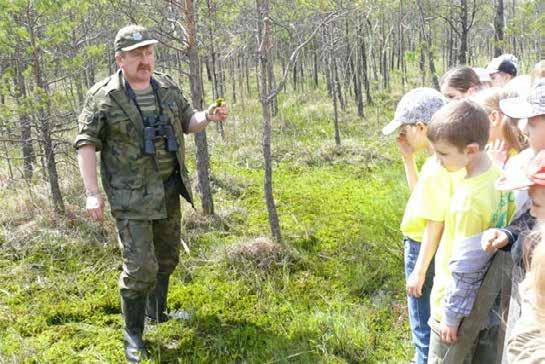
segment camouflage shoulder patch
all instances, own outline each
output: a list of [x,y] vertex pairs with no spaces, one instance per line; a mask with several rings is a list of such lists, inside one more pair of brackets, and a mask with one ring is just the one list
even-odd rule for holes
[[155,71],[154,72],[154,77],[159,83],[162,87],[171,87],[178,88],[178,86],[170,75],[161,72]]
[[112,77],[113,76],[110,76],[94,84],[88,91],[88,95],[90,95],[95,96],[102,88],[108,84]]

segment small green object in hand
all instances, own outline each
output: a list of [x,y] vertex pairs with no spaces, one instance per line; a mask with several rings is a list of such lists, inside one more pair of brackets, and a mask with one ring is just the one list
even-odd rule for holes
[[218,107],[222,106],[224,102],[224,99],[222,97],[218,97],[215,102],[216,105],[214,106]]

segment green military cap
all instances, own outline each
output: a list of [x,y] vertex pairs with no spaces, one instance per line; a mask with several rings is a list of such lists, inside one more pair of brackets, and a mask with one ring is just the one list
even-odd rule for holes
[[114,44],[115,52],[130,51],[137,48],[154,44],[158,43],[158,41],[152,38],[150,33],[145,27],[137,25],[129,25],[119,30],[115,38]]

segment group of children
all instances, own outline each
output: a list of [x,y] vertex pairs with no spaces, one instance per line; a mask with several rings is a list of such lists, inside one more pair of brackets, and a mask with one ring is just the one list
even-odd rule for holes
[[[482,282],[498,248],[510,252],[514,262],[512,277],[511,298],[507,328],[507,353],[509,363],[545,363],[545,242],[541,243],[541,228],[537,222],[545,219],[545,79],[541,73],[542,62],[537,64],[533,75],[523,82],[517,79],[517,65],[514,56],[506,55],[493,60],[485,70],[478,73],[470,67],[459,67],[448,72],[441,78],[441,92],[428,88],[417,88],[404,95],[397,106],[394,118],[383,130],[384,135],[398,131],[397,140],[411,194],[400,226],[404,237],[406,283],[410,324],[416,349],[413,363],[444,363],[447,353],[458,345],[461,322],[470,316]],[[470,363],[500,363],[503,351],[498,350],[501,321],[498,297],[487,318],[477,323],[480,330],[464,361]],[[414,155],[421,151],[430,155],[418,173]]]

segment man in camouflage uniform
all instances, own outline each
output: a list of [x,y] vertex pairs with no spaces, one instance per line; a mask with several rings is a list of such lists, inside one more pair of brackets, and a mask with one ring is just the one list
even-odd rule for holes
[[153,71],[154,61],[154,46],[157,42],[144,27],[131,25],[120,30],[115,39],[115,57],[119,71],[93,86],[88,93],[79,120],[79,131],[75,142],[80,169],[86,190],[86,208],[91,218],[100,221],[103,216],[104,203],[98,188],[96,165],[96,152],[100,150],[101,180],[116,222],[123,261],[123,268],[119,282],[122,307],[125,323],[124,336],[125,354],[129,362],[138,362],[146,354],[142,339],[145,317],[156,322],[167,321],[166,302],[169,278],[179,260],[180,234],[180,194],[192,204],[191,188],[184,162],[184,133],[200,132],[212,121],[224,121],[228,115],[227,106],[213,107],[206,111],[194,111],[171,78]]

